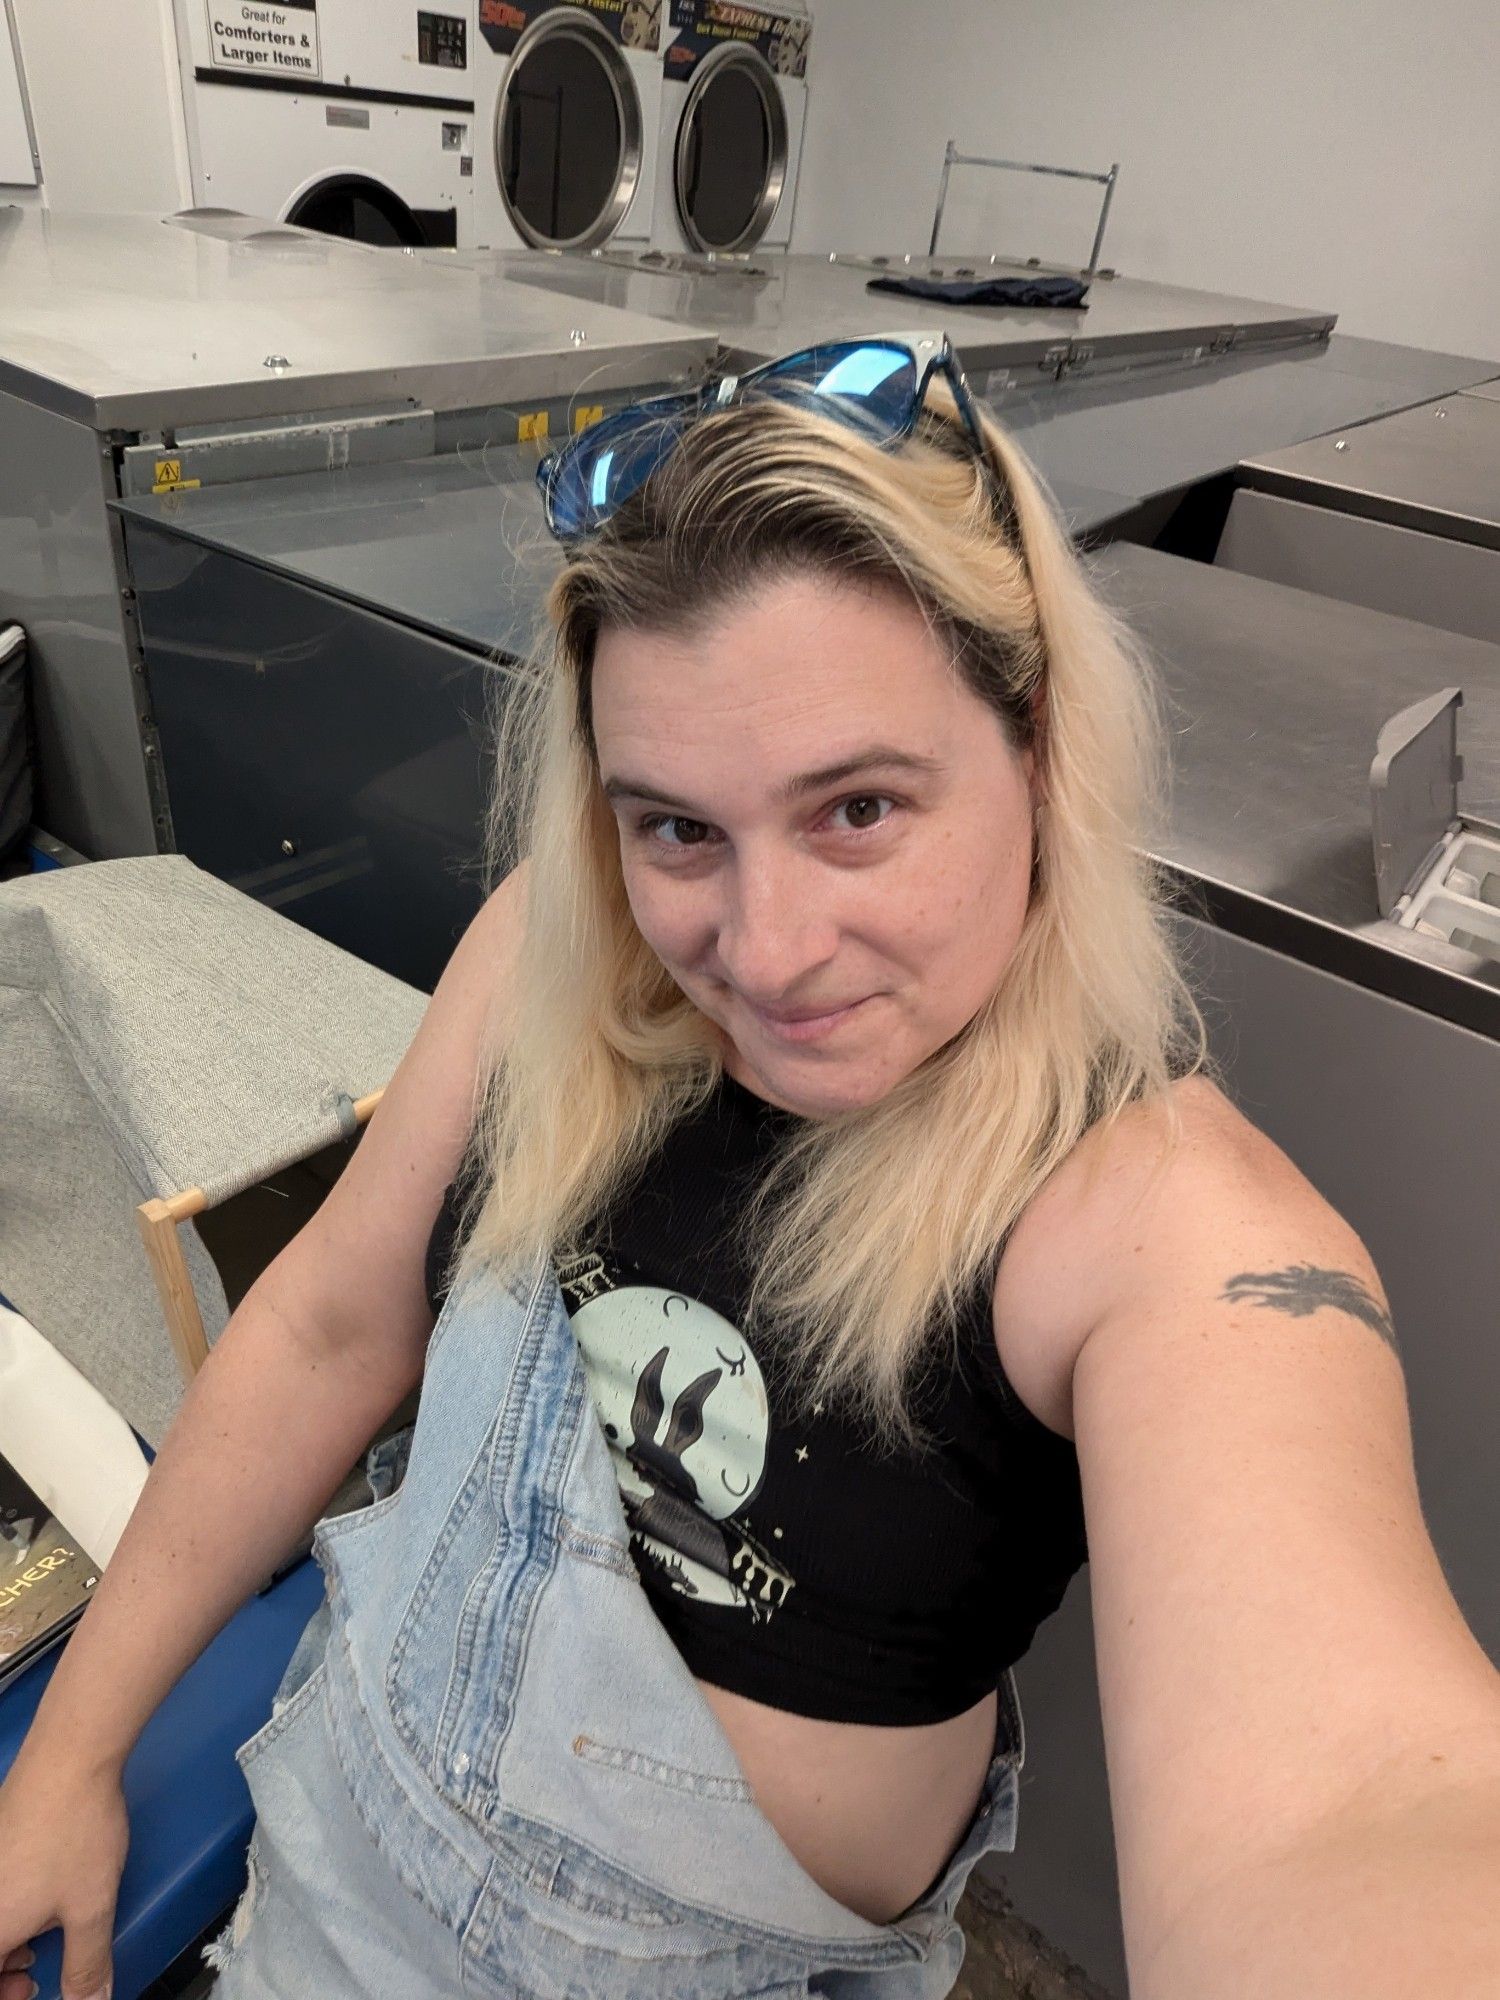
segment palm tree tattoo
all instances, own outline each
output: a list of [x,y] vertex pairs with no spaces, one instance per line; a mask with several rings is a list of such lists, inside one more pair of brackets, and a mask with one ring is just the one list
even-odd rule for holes
[[1375,1332],[1399,1356],[1400,1352],[1390,1315],[1364,1284],[1349,1272],[1296,1264],[1280,1271],[1262,1274],[1244,1272],[1231,1278],[1220,1297],[1227,1302],[1247,1302],[1296,1317],[1305,1317],[1325,1307],[1349,1314]]

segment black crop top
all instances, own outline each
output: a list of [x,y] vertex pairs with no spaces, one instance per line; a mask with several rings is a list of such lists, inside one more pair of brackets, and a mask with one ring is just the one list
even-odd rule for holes
[[[923,1376],[914,1409],[930,1441],[926,1452],[882,1452],[832,1407],[794,1422],[771,1353],[753,1351],[740,1330],[750,1279],[733,1227],[753,1180],[797,1115],[765,1102],[726,1075],[701,1111],[683,1122],[582,1243],[554,1261],[620,1481],[638,1571],[657,1614],[696,1677],[808,1717],[881,1724],[922,1724],[960,1713],[993,1689],[1055,1607],[1087,1554],[1075,1447],[1031,1415],[1009,1384],[994,1345],[989,1287],[978,1288],[959,1320],[957,1354]],[[456,1223],[451,1187],[428,1245],[428,1293],[436,1312]]]

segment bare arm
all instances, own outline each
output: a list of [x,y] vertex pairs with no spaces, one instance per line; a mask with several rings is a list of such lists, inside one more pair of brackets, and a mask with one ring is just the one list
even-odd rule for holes
[[1400,1362],[1378,1278],[1360,1241],[1275,1148],[1202,1082],[1182,1087],[1183,1143],[1166,1157],[1149,1126],[1116,1134],[1102,1169],[1070,1205],[1070,1248],[1105,1278],[1073,1376],[1073,1407],[1088,1514],[1100,1680],[1133,1992],[1140,2000],[1397,1999],[1428,1991],[1468,2000],[1500,1989],[1500,1682],[1454,1603],[1421,1516]]
[[424,1287],[424,1250],[446,1186],[457,1170],[472,1119],[480,1046],[519,935],[522,885],[515,874],[492,895],[459,943],[417,1031],[345,1172],[317,1214],[255,1282],[189,1389],[89,1609],[64,1649],[19,1758],[59,1754],[103,1768],[120,1767],[157,1704],[243,1601],[306,1536],[372,1436],[420,1379],[433,1322]]

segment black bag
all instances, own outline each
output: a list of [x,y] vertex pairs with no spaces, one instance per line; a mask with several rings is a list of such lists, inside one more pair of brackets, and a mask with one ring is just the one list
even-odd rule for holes
[[20,854],[33,820],[33,775],[28,713],[25,633],[18,624],[0,624],[0,865]]

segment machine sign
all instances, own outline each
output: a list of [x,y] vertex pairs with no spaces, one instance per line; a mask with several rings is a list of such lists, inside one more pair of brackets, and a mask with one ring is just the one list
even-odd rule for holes
[[207,0],[210,62],[213,68],[256,75],[318,79],[322,76],[315,0]]

